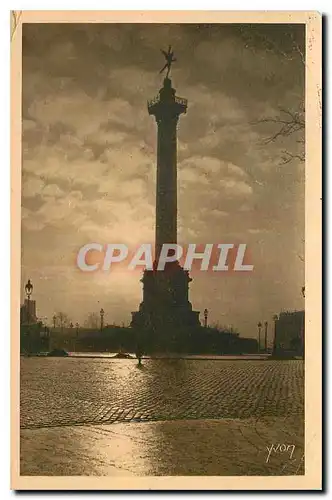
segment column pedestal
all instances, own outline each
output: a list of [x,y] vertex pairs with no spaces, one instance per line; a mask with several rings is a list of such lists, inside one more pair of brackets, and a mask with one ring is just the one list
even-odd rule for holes
[[132,326],[136,327],[152,329],[156,333],[167,330],[177,330],[200,326],[199,317],[199,311],[192,311],[192,306],[188,298],[188,287],[191,280],[188,273],[177,262],[169,264],[164,271],[145,271],[142,279],[143,287],[143,300],[139,307],[139,311],[132,313]]

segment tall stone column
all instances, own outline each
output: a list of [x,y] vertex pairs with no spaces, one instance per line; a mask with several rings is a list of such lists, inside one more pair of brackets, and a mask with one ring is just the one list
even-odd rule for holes
[[176,96],[170,79],[166,77],[157,97],[148,102],[148,113],[155,117],[158,129],[157,140],[157,175],[156,198],[155,249],[155,265],[153,271],[145,271],[142,279],[143,285],[143,300],[138,311],[132,314],[132,326],[152,329],[157,336],[161,331],[173,332],[179,329],[199,326],[199,312],[193,310],[188,298],[188,290],[191,279],[187,271],[183,270],[179,263],[172,263],[162,271],[157,270],[156,265],[163,244],[177,244],[177,127],[179,116],[187,111],[187,100]]

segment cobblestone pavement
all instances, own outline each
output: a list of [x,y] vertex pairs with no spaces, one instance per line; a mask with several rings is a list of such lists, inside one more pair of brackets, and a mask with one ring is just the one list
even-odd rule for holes
[[235,361],[197,360],[144,360],[143,368],[138,367],[136,360],[60,358],[21,358],[21,428],[25,429],[107,423],[207,419],[240,419],[272,417],[292,417],[303,421],[304,401],[304,366],[301,360],[283,361],[239,360]]

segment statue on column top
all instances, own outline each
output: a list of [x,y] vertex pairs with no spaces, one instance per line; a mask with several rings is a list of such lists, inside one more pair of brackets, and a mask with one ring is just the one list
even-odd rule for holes
[[174,56],[174,52],[171,49],[171,45],[170,45],[167,52],[161,49],[161,51],[163,54],[166,60],[166,64],[164,66],[160,71],[161,74],[167,67],[166,79],[167,78],[168,78],[170,72],[171,66],[172,63],[176,61],[176,58],[172,57]]

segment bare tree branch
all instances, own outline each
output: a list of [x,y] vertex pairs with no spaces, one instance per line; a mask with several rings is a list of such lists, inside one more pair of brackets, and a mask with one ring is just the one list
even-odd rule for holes
[[[255,125],[262,124],[273,124],[277,126],[276,132],[262,140],[262,144],[266,145],[276,141],[277,139],[291,136],[296,133],[303,133],[305,128],[305,122],[304,107],[301,106],[300,110],[296,111],[280,108],[280,115],[272,117],[265,117],[254,121],[251,123]],[[305,161],[305,153],[295,153],[283,150],[282,164],[286,164],[297,158],[301,162]],[[300,144],[304,145],[305,141],[304,137],[300,137],[296,142]]]
[[294,39],[293,35],[292,34],[293,42],[293,46],[294,48],[300,56],[301,60],[303,64],[304,66],[305,64],[305,57],[304,53],[301,49],[299,45]]
[[99,321],[99,317],[97,313],[93,312],[90,312],[92,313],[89,313],[86,320],[85,319],[84,325],[89,328],[98,328]]
[[[294,62],[300,71],[304,70],[305,62],[305,51],[304,36],[297,36],[295,30],[284,28],[282,42],[280,42],[280,36],[275,37],[272,30],[271,34],[260,27],[257,28],[253,25],[248,25],[240,30],[247,48],[255,50],[263,50],[267,53],[276,54],[279,58]],[[263,117],[251,123],[255,125],[263,124],[267,124],[275,125],[275,131],[261,141],[261,144],[266,145],[273,143],[279,139],[286,138],[298,133],[303,135],[305,127],[305,108],[303,100],[298,110],[284,109],[280,109],[277,116]],[[283,164],[291,162],[294,158],[304,163],[305,157],[304,152],[296,154],[288,151],[284,151],[282,161]],[[305,140],[302,137],[295,141],[299,144],[304,145]]]
[[246,48],[256,49],[257,46],[264,47],[264,51],[281,56],[286,60],[291,61],[300,60],[303,65],[305,65],[305,56],[304,47],[302,48],[294,36],[294,32],[286,30],[283,39],[285,43],[281,45],[279,40],[277,40],[272,36],[261,30],[261,27],[258,28],[254,25],[244,25],[246,26],[241,26],[240,31],[242,37],[246,44]]
[[304,162],[305,160],[305,154],[294,154],[288,151],[284,150],[283,149],[282,154],[283,154],[281,163],[284,164],[290,163],[292,160],[297,159],[301,162]]
[[60,311],[55,314],[55,324],[60,327],[63,328],[68,326],[70,322],[70,320],[67,314],[61,311]]

